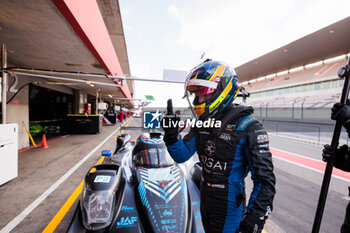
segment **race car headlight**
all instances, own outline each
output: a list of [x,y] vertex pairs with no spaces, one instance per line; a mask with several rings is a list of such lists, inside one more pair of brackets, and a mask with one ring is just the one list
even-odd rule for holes
[[83,214],[83,223],[85,228],[89,230],[99,230],[104,228],[111,224],[112,219],[113,215],[114,197],[114,192],[109,190],[97,191],[92,191],[86,186],[84,186],[82,200],[82,206],[81,206]]

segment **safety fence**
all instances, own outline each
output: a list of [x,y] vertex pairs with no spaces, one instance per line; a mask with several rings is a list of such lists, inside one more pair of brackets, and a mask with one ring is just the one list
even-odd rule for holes
[[[254,102],[254,116],[259,119],[268,131],[277,135],[286,136],[313,141],[320,143],[325,142],[330,143],[334,128],[335,121],[331,120],[331,109],[334,103],[334,100],[313,101],[288,101],[284,102],[280,101],[268,101]],[[348,142],[348,136],[344,128],[341,135],[340,141],[346,143]]]

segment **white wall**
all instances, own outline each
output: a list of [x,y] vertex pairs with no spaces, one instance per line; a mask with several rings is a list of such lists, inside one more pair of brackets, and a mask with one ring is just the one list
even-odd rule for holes
[[[27,148],[30,144],[30,140],[25,128],[23,122],[25,123],[26,127],[29,127],[29,84],[21,90],[11,102],[11,103],[7,104],[7,123],[18,123],[18,149]],[[19,76],[17,85],[15,87],[17,90],[25,84],[39,81],[42,82],[46,82],[48,81],[40,78],[31,77]],[[42,84],[37,85],[40,86],[68,94],[73,94],[73,89],[65,86],[54,85]],[[7,101],[16,93],[7,92]],[[12,85],[14,78],[9,78],[8,84]]]
[[26,131],[22,122],[22,121],[25,123],[26,127],[29,127],[29,87],[27,86],[20,91],[12,101],[11,103],[7,104],[7,123],[17,123],[18,125],[18,149],[21,149],[29,146],[29,137]]

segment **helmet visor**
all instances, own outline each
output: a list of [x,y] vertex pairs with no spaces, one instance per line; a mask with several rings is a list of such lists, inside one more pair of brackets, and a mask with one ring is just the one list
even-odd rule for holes
[[195,94],[196,96],[201,95],[210,94],[215,92],[218,84],[214,82],[206,80],[199,80],[195,79],[193,80],[189,80],[186,84],[186,92],[189,92],[189,94]]
[[191,94],[195,94],[196,96],[201,95],[205,95],[206,90],[207,92],[208,87],[200,86],[188,86],[187,91]]

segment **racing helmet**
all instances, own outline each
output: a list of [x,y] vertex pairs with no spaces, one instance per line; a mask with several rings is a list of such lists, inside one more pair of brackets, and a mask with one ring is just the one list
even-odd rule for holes
[[[192,111],[197,118],[204,120],[215,115],[219,112],[223,111],[226,107],[230,105],[236,97],[239,91],[238,79],[233,69],[223,62],[207,60],[205,62],[197,66],[188,75],[185,85],[185,96],[187,98]],[[203,95],[213,94],[211,97],[203,102],[199,102],[198,94]],[[190,99],[195,93],[196,95],[191,103]]]
[[165,145],[163,139],[160,134],[154,133],[156,134],[148,133],[142,133],[138,138],[132,153],[133,162],[133,166],[138,167],[154,168],[165,167],[169,166],[174,165],[174,161],[169,154]]

